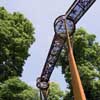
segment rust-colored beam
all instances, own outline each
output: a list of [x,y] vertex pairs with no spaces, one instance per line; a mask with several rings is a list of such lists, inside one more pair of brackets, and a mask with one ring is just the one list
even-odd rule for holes
[[73,54],[73,52],[71,46],[69,48],[69,58],[70,68],[72,80],[72,84],[74,96],[75,100],[86,100],[86,99],[82,85],[79,74],[76,64]]
[[72,85],[74,97],[74,100],[86,100],[86,99],[83,87],[81,81],[77,67],[74,56],[71,44],[69,35],[66,23],[65,24],[67,37],[67,41],[68,51],[68,55],[70,67],[71,74],[72,80]]

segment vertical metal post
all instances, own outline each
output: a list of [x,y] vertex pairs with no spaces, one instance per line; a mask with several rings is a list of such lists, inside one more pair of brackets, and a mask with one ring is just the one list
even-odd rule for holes
[[71,74],[72,80],[72,84],[74,96],[74,100],[86,100],[85,94],[83,88],[79,74],[75,60],[72,48],[70,40],[69,34],[66,23],[66,19],[64,22],[65,22],[66,33],[67,37],[67,41],[68,51],[68,55],[70,67]]
[[47,100],[47,97],[48,93],[47,95],[47,90],[40,90],[40,100]]

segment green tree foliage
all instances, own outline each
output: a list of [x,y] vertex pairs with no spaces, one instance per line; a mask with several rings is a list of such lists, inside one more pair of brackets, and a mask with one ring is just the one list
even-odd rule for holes
[[30,46],[35,40],[33,34],[34,36],[34,29],[31,22],[27,19],[21,14],[17,12],[12,13],[14,14],[8,13],[8,12],[4,7],[0,7],[0,82],[4,80],[8,79],[9,76],[21,76],[21,74],[23,70],[23,66],[25,62],[25,61],[29,55],[28,50]]
[[37,90],[32,88],[25,83],[21,81],[18,77],[14,77],[9,79],[5,81],[3,82],[5,83],[1,83],[0,86],[0,100],[39,100],[38,91]]
[[49,89],[48,100],[62,100],[62,99],[64,95],[63,91],[62,91],[57,83],[53,82],[51,82],[50,85]]
[[[82,82],[85,92],[87,99],[88,100],[99,100],[100,98],[100,45],[99,43],[95,41],[96,36],[92,34],[88,34],[83,28],[79,28],[75,33],[73,44],[73,48],[75,57],[76,63],[77,64],[80,75]],[[62,72],[65,76],[66,81],[68,84],[67,90],[68,89],[70,90],[66,97],[65,96],[65,100],[68,99],[66,100],[71,100],[73,95],[72,92],[71,78],[69,66],[68,59],[68,51],[64,49],[63,49],[58,62],[58,65],[62,66]]]

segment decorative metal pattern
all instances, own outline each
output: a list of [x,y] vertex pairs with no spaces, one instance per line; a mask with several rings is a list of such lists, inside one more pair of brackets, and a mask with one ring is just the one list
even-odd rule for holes
[[96,0],[75,0],[75,1],[66,13],[65,16],[66,14],[66,18],[70,18],[74,21],[75,25],[80,19],[92,5]]
[[40,78],[38,78],[37,83],[37,87],[42,88],[40,89],[44,89],[48,88],[48,82],[51,75],[54,69],[54,67],[57,61],[58,57],[65,42],[65,38],[64,40],[60,35],[56,34],[55,34],[51,47],[47,58],[46,61],[45,66],[44,64],[44,69],[43,70]]
[[41,89],[47,89],[49,85],[48,86],[48,82],[52,73],[54,69],[54,67],[58,59],[59,55],[66,40],[66,30],[64,22],[65,20],[68,31],[70,34],[70,36],[72,36],[75,30],[75,25],[79,20],[91,6],[96,0],[75,0],[71,7],[69,9],[66,13],[65,15],[60,16],[55,20],[54,25],[54,29],[55,33],[54,38],[49,51],[44,67],[43,71],[42,72],[41,77],[37,79],[37,87]]
[[68,30],[71,36],[74,32],[75,28],[75,26],[73,20],[69,19],[71,18],[67,18],[65,17],[67,16],[64,15],[60,16],[55,20],[54,25],[54,29],[55,33],[59,34],[59,36],[62,32],[64,36],[62,37],[66,37],[66,31],[64,22],[66,19],[66,24],[69,30]]

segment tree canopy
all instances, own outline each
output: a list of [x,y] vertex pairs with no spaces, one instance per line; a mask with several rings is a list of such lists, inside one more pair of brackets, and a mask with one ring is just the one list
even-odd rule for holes
[[[77,64],[80,75],[86,96],[87,100],[96,100],[100,99],[100,45],[99,43],[95,41],[96,36],[93,34],[87,34],[89,33],[82,28],[80,28],[75,32],[73,44],[73,49],[75,57],[76,63]],[[69,89],[70,91],[68,92],[66,98],[65,96],[65,100],[68,99],[68,100],[72,99],[73,95],[72,91],[71,78],[68,59],[68,51],[64,48],[62,51],[62,52],[59,58],[58,65],[62,66],[62,73],[64,74],[66,82],[68,83],[67,90]]]
[[18,77],[14,77],[9,79],[5,81],[3,82],[5,83],[1,83],[0,86],[0,100],[39,100],[38,91],[39,90],[34,89],[26,84],[27,83],[22,82]]
[[[19,12],[9,13],[4,7],[0,7],[0,100],[39,100],[38,94],[38,90],[32,88],[23,82],[17,77],[12,77],[15,76],[21,76],[23,69],[23,65],[25,64],[25,60],[27,59],[29,55],[28,51],[31,45],[35,40],[34,35],[34,29],[32,23],[20,13]],[[80,28],[75,32],[73,44],[73,49],[75,57],[76,63],[77,64],[80,75],[86,96],[87,100],[99,100],[100,98],[100,45],[99,43],[95,41],[96,36],[94,34],[90,34],[82,28]],[[67,48],[63,48],[63,49],[59,58],[57,65],[62,67],[62,75],[63,73],[67,84],[67,90],[68,90],[64,99],[65,100],[72,100],[73,96],[71,81],[70,68],[68,60],[68,53]],[[48,100],[59,100],[63,98],[64,94],[57,83],[52,82],[50,85],[49,91]]]
[[12,14],[7,11],[4,7],[0,7],[0,82],[4,80],[8,79],[8,77],[13,76],[21,76],[23,69],[23,65],[25,64],[25,60],[27,59],[29,55],[28,51],[30,47],[31,44],[35,41],[34,34],[34,29],[32,23],[21,14],[22,13],[16,12],[12,13]]
[[54,82],[51,82],[50,85],[49,89],[48,92],[49,90],[48,96],[48,100],[63,100],[60,98],[63,98],[64,94],[64,93],[60,88],[59,84]]

